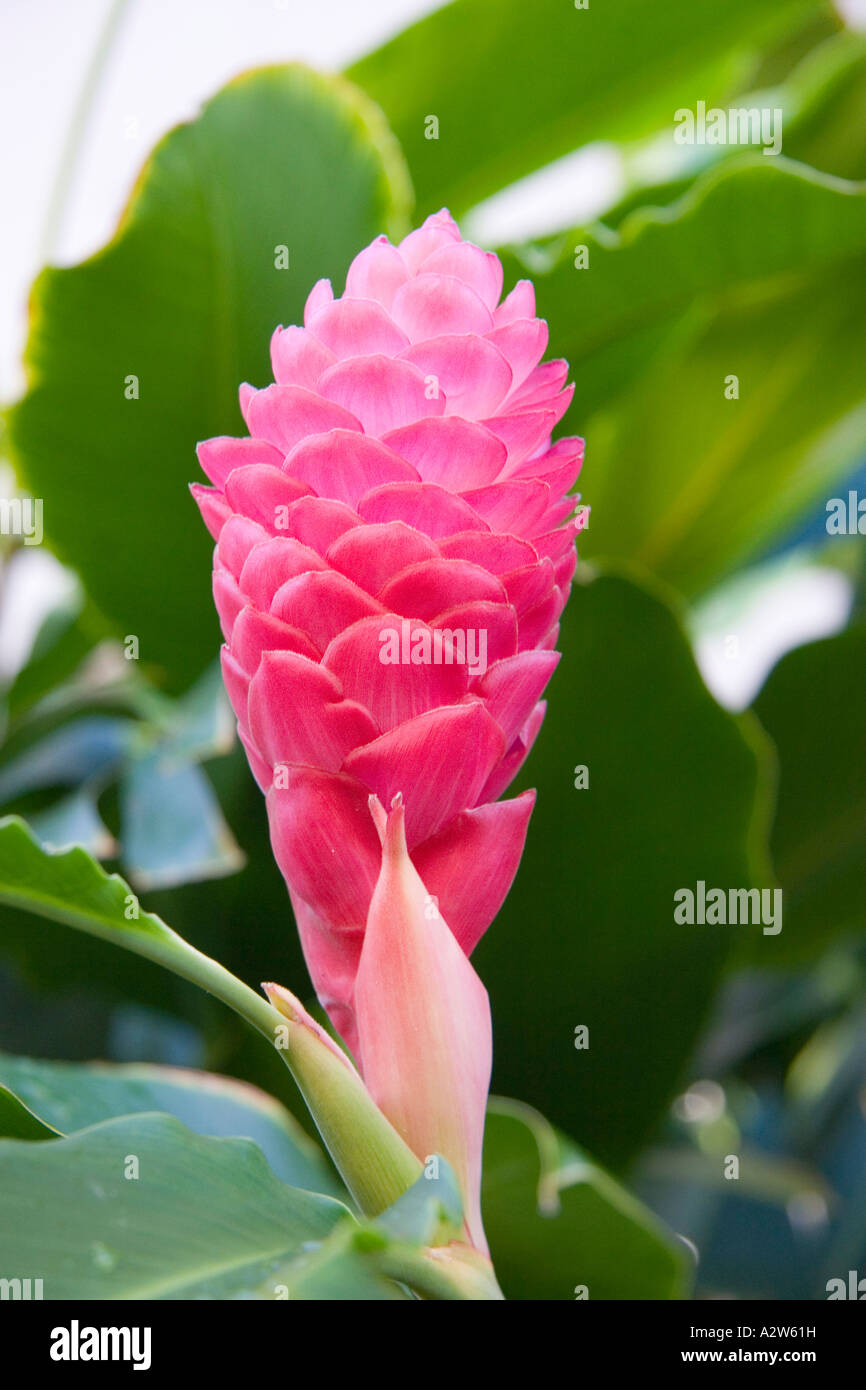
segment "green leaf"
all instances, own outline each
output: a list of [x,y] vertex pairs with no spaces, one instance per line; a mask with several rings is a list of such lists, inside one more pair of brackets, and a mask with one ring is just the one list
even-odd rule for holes
[[[596,553],[626,553],[689,596],[699,595],[767,548],[848,475],[866,447],[866,404],[862,395],[866,361],[862,325],[866,307],[866,258],[846,270],[813,277],[790,293],[770,294],[763,303],[739,304],[684,335],[674,352],[653,365],[595,454],[599,470],[622,489],[640,464],[645,470],[634,494],[646,497],[644,487],[656,482],[640,536],[636,495],[622,508],[621,528],[611,527],[611,500],[598,503],[604,518],[592,543]],[[725,399],[724,389],[734,374],[738,381],[739,399]],[[643,432],[644,450],[638,455],[635,438]]]
[[426,1160],[424,1172],[402,1196],[378,1218],[376,1225],[397,1239],[427,1246],[443,1245],[454,1239],[460,1239],[463,1226],[463,1206],[459,1185],[453,1170],[443,1157],[431,1154]]
[[202,1137],[168,1114],[142,1113],[106,1121],[49,1143],[0,1139],[0,1227],[3,1231],[4,1278],[38,1269],[45,1299],[226,1299],[346,1301],[388,1301],[408,1296],[393,1280],[437,1299],[491,1298],[499,1295],[489,1276],[429,1260],[414,1242],[393,1239],[382,1229],[358,1226],[342,1202],[279,1182],[256,1144],[247,1139]]
[[309,1251],[304,1261],[295,1261],[277,1272],[286,1297],[293,1301],[407,1301],[410,1296],[388,1277],[358,1240],[363,1234],[345,1223],[315,1250]]
[[[108,1121],[48,1144],[0,1140],[0,1227],[3,1231],[4,1273],[39,1271],[46,1299],[183,1299],[274,1298],[288,1270],[319,1246],[348,1216],[345,1206],[330,1198],[293,1189],[277,1181],[257,1145],[242,1139],[215,1139],[196,1135],[171,1116],[144,1114]],[[332,1267],[331,1298],[340,1297],[339,1267]]]
[[[39,926],[26,911],[0,908],[0,961],[31,987],[46,992],[45,1004],[72,991],[85,992],[108,1026],[110,1010],[121,999],[185,1019],[205,1036],[208,1048],[223,1070],[246,1077],[283,1099],[293,1112],[307,1120],[302,1100],[286,1082],[283,1059],[271,1048],[264,1048],[236,1016],[202,993],[131,953],[106,951],[102,942],[47,919]],[[273,974],[278,960],[280,979],[303,982],[307,975],[284,884],[270,849],[263,797],[250,776],[243,750],[236,746],[230,755],[210,762],[207,771],[216,788],[221,805],[232,808],[232,819],[248,863],[244,869],[230,878],[204,880],[164,891],[147,890],[146,905],[205,953],[220,960],[232,972],[255,984]],[[5,1037],[6,1046],[38,1055],[42,1051],[40,1027],[35,1014],[22,1033]],[[82,1049],[64,1054],[81,1058],[103,1054],[103,1031],[82,1039]],[[116,833],[120,829],[113,815],[115,795],[112,788],[103,803]],[[176,1060],[171,1054],[158,1054],[162,1060]]]
[[[674,921],[674,892],[703,880],[711,886],[749,887],[764,828],[765,774],[753,721],[724,713],[704,688],[682,627],[664,600],[624,577],[609,574],[575,586],[563,619],[561,664],[553,679],[546,721],[518,785],[539,788],[521,868],[499,916],[476,950],[477,968],[490,993],[495,1027],[494,1090],[527,1099],[607,1165],[622,1165],[646,1138],[676,1090],[737,934],[760,932],[760,927],[682,926]],[[588,1047],[577,1047],[576,1028],[588,1027]],[[776,938],[761,937],[768,953]]]
[[95,789],[87,785],[61,799],[45,810],[28,816],[28,822],[35,835],[46,847],[59,849],[78,844],[96,858],[108,858],[114,854],[116,847],[114,839],[100,817]]
[[[263,385],[269,377],[268,342],[276,324],[301,322],[304,300],[317,277],[342,277],[352,256],[379,233],[406,231],[407,183],[398,149],[376,108],[345,82],[292,66],[261,69],[237,78],[208,103],[198,119],[171,132],[152,152],[114,239],[80,267],[44,270],[33,289],[31,330],[26,351],[27,394],[10,416],[10,440],[14,460],[34,494],[45,498],[45,533],[60,554],[78,569],[92,598],[123,634],[139,636],[141,661],[164,669],[171,684],[180,688],[198,674],[219,645],[209,582],[211,543],[186,491],[187,481],[199,476],[193,449],[199,439],[242,430],[236,390],[244,379]],[[289,269],[274,268],[279,246],[288,247]],[[126,382],[138,378],[138,399],[126,399]]]
[[142,954],[193,980],[205,976],[210,965],[218,976],[221,967],[201,956],[157,917],[141,910],[136,896],[118,875],[108,875],[80,847],[52,854],[39,845],[20,818],[9,816],[0,820],[0,901],[50,918]]
[[197,1133],[214,1137],[241,1137],[253,1141],[262,1151],[275,1175],[289,1185],[346,1199],[320,1151],[281,1104],[257,1088],[231,1078],[177,1068],[151,1065],[79,1064],[46,1061],[0,1054],[0,1085],[54,1134],[71,1134],[111,1118],[155,1111],[171,1114]]
[[56,786],[76,787],[80,783],[102,777],[107,778],[115,771],[129,750],[134,726],[131,720],[97,715],[92,715],[71,721],[54,730],[7,762],[0,771],[0,804],[5,804],[35,789]]
[[[384,110],[408,158],[420,211],[425,214],[446,203],[455,215],[513,181],[577,147],[593,141],[640,137],[673,120],[673,113],[700,94],[710,106],[724,95],[733,60],[757,43],[784,31],[817,8],[812,0],[731,0],[723,7],[680,0],[652,6],[641,0],[607,0],[579,10],[567,0],[536,0],[530,8],[520,0],[457,0],[440,8],[349,68],[349,76],[363,87]],[[425,135],[430,114],[439,118],[438,140]]]
[[239,871],[245,860],[223,816],[216,795],[205,773],[191,762],[179,762],[160,749],[132,761],[121,781],[120,792],[122,850],[124,864],[136,886],[145,889],[168,887],[204,878],[222,877]]
[[787,654],[772,671],[755,703],[755,711],[776,746],[779,760],[779,789],[770,845],[783,895],[783,927],[773,959],[778,965],[811,961],[837,935],[866,928],[863,877],[866,860],[866,796],[863,779],[866,744],[862,697],[866,684],[866,625],[861,620],[836,636],[802,646]]
[[38,1117],[14,1091],[0,1082],[0,1138],[10,1138],[34,1141],[59,1138],[61,1133]]
[[[795,53],[790,51],[779,69],[775,63],[750,79],[765,84],[727,98],[724,108],[780,112],[773,128],[784,133],[782,147],[786,161],[795,161],[822,173],[853,181],[866,178],[866,138],[859,135],[866,127],[859,113],[866,108],[866,38],[847,30],[832,32],[826,26],[798,34]],[[728,161],[741,161],[745,152],[743,144],[672,146],[669,129],[624,152],[627,187],[623,198],[602,213],[605,226],[618,227],[628,213],[642,206],[667,206],[688,191],[699,175]],[[800,59],[790,70],[790,57]]]
[[136,896],[118,875],[108,875],[82,849],[74,848],[62,853],[46,853],[18,817],[0,819],[0,902],[53,919],[142,956],[195,983],[227,1004],[277,1048],[296,1080],[332,1158],[363,1213],[378,1215],[414,1183],[422,1166],[377,1107],[350,1062],[334,1043],[327,1044],[295,998],[288,994],[278,1010],[214,960],[194,948],[156,916],[141,910]]
[[[139,677],[136,682],[147,718],[137,721],[93,714],[75,718],[29,743],[0,769],[0,803],[11,802],[47,786],[69,785],[77,788],[69,797],[26,817],[42,843],[63,847],[76,843],[98,858],[114,857],[116,849],[135,885],[143,889],[163,888],[236,873],[246,862],[224,818],[210,780],[196,764],[201,760],[230,752],[235,742],[235,722],[216,661],[184,697],[173,702],[152,689]],[[101,820],[96,799],[113,780],[119,780],[120,850]]]
[[175,760],[200,761],[230,752],[236,743],[236,721],[225,690],[220,662],[217,658],[184,696],[167,709],[163,723],[165,736],[161,752]]
[[785,134],[785,151],[789,157],[847,179],[866,179],[866,39],[862,34],[844,30],[829,38],[817,48],[808,53],[787,84],[802,94],[804,108],[802,115]]
[[[607,403],[627,383],[594,367],[606,352],[624,353],[632,339],[655,325],[674,322],[697,301],[716,308],[736,289],[759,301],[774,284],[796,283],[803,275],[837,268],[861,256],[866,238],[866,186],[823,175],[783,158],[767,159],[757,154],[742,154],[698,178],[686,194],[670,207],[642,206],[627,216],[615,232],[604,225],[573,229],[546,243],[545,255],[538,249],[504,254],[507,284],[530,271],[535,277],[540,311],[550,319],[552,355],[567,355],[576,377],[574,415],[582,415]],[[575,268],[575,243],[587,245],[587,269]]]
[[[866,306],[866,186],[841,182],[783,161],[748,155],[710,172],[670,209],[644,208],[627,216],[619,230],[573,231],[555,244],[564,248],[549,273],[536,277],[540,312],[550,318],[553,353],[568,357],[578,387],[569,424],[588,438],[584,497],[593,506],[583,553],[638,562],[688,594],[702,591],[766,545],[860,457],[866,444],[863,386],[866,352],[861,326]],[[574,248],[588,246],[588,269],[574,268]],[[505,265],[509,282],[526,269],[511,257]],[[730,377],[738,377],[738,399],[725,396]]]
[[562,1163],[560,1139],[543,1117],[526,1106],[493,1097],[488,1112],[485,1140],[482,1204],[485,1227],[498,1277],[507,1298],[542,1300],[605,1299],[673,1299],[685,1293],[687,1263],[684,1252],[650,1212],[589,1158],[572,1148],[567,1161]]

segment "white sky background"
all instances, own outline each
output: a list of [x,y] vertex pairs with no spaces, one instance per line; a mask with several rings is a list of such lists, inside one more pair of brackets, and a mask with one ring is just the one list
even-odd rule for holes
[[[140,167],[157,139],[171,126],[194,115],[201,102],[240,70],[267,62],[300,59],[327,70],[338,70],[438,6],[439,0],[130,0],[92,107],[72,175],[62,221],[49,245],[52,262],[72,264],[100,246],[111,234]],[[0,221],[0,400],[9,401],[21,390],[20,355],[25,332],[28,286],[45,258],[45,224],[69,128],[88,69],[111,8],[110,0],[0,0],[0,48],[3,78],[0,87],[0,183],[5,211]],[[707,632],[696,647],[707,682],[724,703],[746,703],[781,650],[844,624],[849,602],[846,582],[812,571],[772,581],[766,594],[751,596],[742,620],[749,630],[748,660],[730,661],[723,632]],[[590,216],[616,193],[616,159],[601,146],[568,158],[484,206],[471,222],[473,234],[488,243]],[[52,597],[49,557],[20,556],[32,573],[32,582],[10,576],[5,610],[0,617],[0,666],[8,671],[26,650],[34,624]],[[591,452],[588,448],[587,492],[589,496]]]

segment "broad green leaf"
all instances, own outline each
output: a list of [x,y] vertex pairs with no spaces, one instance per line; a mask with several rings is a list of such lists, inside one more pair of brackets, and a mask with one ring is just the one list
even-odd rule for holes
[[376,1106],[352,1065],[334,1044],[327,1046],[308,1024],[302,1008],[290,994],[278,1010],[217,962],[194,948],[156,916],[141,910],[137,898],[118,875],[109,876],[82,849],[74,848],[63,853],[46,853],[18,817],[0,819],[0,902],[42,915],[135,953],[198,985],[228,1005],[277,1049],[294,1076],[332,1158],[363,1213],[378,1215],[412,1185],[422,1169],[419,1161]]
[[[166,1115],[142,1114],[104,1122],[69,1137],[43,1143],[0,1140],[0,1228],[3,1232],[4,1274],[39,1270],[46,1299],[182,1299],[275,1298],[288,1270],[317,1248],[349,1216],[344,1205],[330,1198],[291,1188],[277,1180],[257,1146],[248,1140],[201,1137]],[[340,1298],[339,1266],[332,1266],[331,1298]]]
[[783,892],[783,930],[779,938],[779,964],[812,960],[839,933],[861,931],[866,927],[866,901],[863,886],[866,857],[866,792],[863,771],[866,754],[866,726],[864,722],[864,690],[866,686],[866,624],[861,620],[834,637],[802,646],[787,654],[772,671],[755,703],[755,712],[777,747],[779,763],[779,788],[771,841],[776,872]]
[[[380,104],[406,152],[421,212],[426,214],[444,203],[456,214],[538,167],[577,147],[596,140],[634,139],[672,121],[678,107],[692,106],[698,94],[711,105],[724,95],[735,60],[754,45],[786,30],[820,8],[813,0],[729,0],[725,5],[669,0],[662,7],[639,0],[596,0],[580,10],[568,0],[536,0],[531,7],[519,0],[457,0],[445,5],[351,67],[348,74]],[[438,138],[429,138],[431,115],[438,119]]]
[[498,1277],[507,1298],[542,1300],[607,1299],[673,1299],[686,1292],[687,1264],[684,1248],[679,1247],[654,1216],[611,1177],[580,1152],[572,1152],[563,1165],[557,1134],[541,1115],[526,1106],[493,1097],[487,1114],[482,1201],[484,1223]]
[[804,109],[802,117],[786,130],[785,151],[789,157],[847,179],[866,179],[866,37],[846,30],[833,36],[807,55],[791,78],[790,85],[802,93]]
[[427,1259],[416,1243],[395,1239],[378,1227],[358,1225],[341,1201],[279,1182],[256,1144],[247,1139],[203,1137],[167,1114],[143,1113],[106,1121],[49,1143],[0,1139],[0,1229],[3,1233],[4,1277],[20,1277],[14,1271],[39,1269],[44,1299],[111,1300],[233,1299],[327,1301],[389,1301],[408,1297],[394,1280],[437,1300],[499,1296],[493,1285],[472,1284],[438,1262]]
[[[812,506],[837,488],[866,449],[866,404],[863,387],[866,352],[862,327],[866,306],[866,257],[844,270],[813,277],[789,293],[769,293],[762,303],[741,300],[685,335],[674,351],[653,364],[600,443],[595,459],[606,488],[592,519],[599,522],[591,543],[594,554],[626,554],[688,595],[700,595],[771,545]],[[610,515],[632,478],[636,483],[616,525]],[[738,399],[727,399],[724,391],[736,377]]]
[[59,1138],[60,1132],[44,1121],[27,1106],[20,1096],[4,1084],[0,1082],[0,1138],[11,1138],[32,1141]]
[[[803,276],[844,266],[862,255],[866,236],[866,186],[823,175],[785,159],[744,153],[700,177],[672,207],[642,206],[626,217],[614,232],[604,225],[572,230],[538,248],[504,254],[507,284],[528,273],[535,278],[539,312],[550,320],[551,354],[568,356],[577,384],[571,417],[575,420],[609,403],[628,381],[610,370],[620,354],[627,356],[630,342],[653,327],[673,323],[696,303],[719,308],[735,290],[759,303],[774,286],[797,285]],[[575,267],[577,246],[587,246],[587,268]]]
[[[588,438],[584,494],[593,507],[584,547],[587,555],[629,557],[688,593],[700,592],[763,547],[857,460],[866,444],[863,381],[866,359],[862,322],[866,304],[866,189],[788,164],[749,156],[712,171],[670,209],[642,209],[628,217],[617,232],[572,233],[556,266],[538,279],[539,304],[552,323],[553,351],[569,357],[578,388],[569,423]],[[574,269],[576,244],[589,247],[589,269]]]
[[[785,64],[781,84],[738,94],[724,103],[728,110],[773,111],[775,128],[782,131],[782,151],[786,162],[795,161],[821,173],[853,181],[866,179],[866,139],[858,138],[865,127],[859,113],[866,105],[866,38],[843,29],[825,38],[815,33],[806,44],[798,43],[798,62],[790,72]],[[602,215],[606,227],[618,227],[629,213],[641,207],[666,207],[690,190],[698,177],[729,160],[742,161],[745,151],[742,143],[676,146],[670,127],[624,152],[627,187],[625,195]],[[771,77],[765,73],[761,80],[779,80],[775,68]]]
[[[241,381],[266,384],[270,335],[277,324],[301,322],[304,301],[317,277],[342,277],[352,256],[378,233],[406,231],[407,183],[398,149],[376,108],[341,79],[320,76],[298,65],[255,70],[233,81],[208,103],[198,119],[171,132],[153,151],[112,242],[80,267],[44,270],[33,288],[31,331],[26,351],[27,394],[10,416],[10,442],[15,463],[31,491],[45,499],[45,535],[82,576],[90,594],[121,634],[139,637],[141,661],[162,669],[176,688],[198,675],[219,644],[209,582],[211,544],[185,486],[199,475],[193,448],[199,439],[243,430],[236,395]],[[288,248],[289,268],[279,269],[280,247]]]
[[171,1114],[197,1133],[214,1137],[238,1137],[252,1140],[261,1149],[276,1177],[292,1186],[346,1199],[320,1151],[281,1104],[257,1088],[231,1078],[177,1068],[150,1065],[78,1064],[46,1061],[0,1054],[0,1084],[43,1124],[66,1135],[121,1116],[156,1111]]
[[[757,858],[763,843],[764,762],[752,721],[723,712],[704,688],[682,627],[664,600],[624,577],[609,574],[576,585],[565,612],[561,637],[562,661],[551,685],[547,718],[518,785],[539,789],[523,860],[510,894],[473,958],[490,994],[495,1026],[494,1089],[529,1101],[607,1165],[621,1166],[635,1152],[673,1097],[737,935],[761,933],[761,926],[678,925],[674,920],[674,892],[703,880],[712,887],[749,887],[755,871],[766,884],[770,870]],[[776,938],[762,936],[761,953],[771,953]]]
[[[251,1078],[266,1090],[282,1096],[294,1113],[307,1120],[304,1104],[286,1081],[283,1061],[215,1000],[131,953],[106,951],[102,941],[71,931],[51,919],[37,925],[27,911],[0,907],[0,960],[33,987],[53,996],[85,991],[105,1019],[120,1000],[184,1018],[203,1034],[223,1070]],[[175,888],[148,891],[145,900],[149,908],[210,956],[218,959],[235,974],[254,983],[275,975],[281,980],[305,983],[307,976],[285,888],[270,847],[263,799],[251,776],[242,750],[235,747],[230,755],[209,761],[207,769],[222,806],[229,808],[247,863],[243,871],[228,878],[198,881]],[[41,1036],[26,1024],[25,1032],[5,1037],[6,1047],[39,1054]],[[105,1050],[101,1032],[79,1056],[98,1055]],[[106,815],[113,811],[113,789],[105,800]],[[112,827],[119,836],[120,825],[111,817]]]
[[117,874],[108,875],[83,849],[73,848],[61,853],[46,853],[19,818],[11,816],[0,819],[0,902],[45,916],[141,954],[198,983],[212,976],[214,984],[226,975],[223,985],[229,994],[235,993],[242,999],[247,993],[266,1011],[269,1006],[215,963],[202,956],[157,917],[141,909],[136,895]]

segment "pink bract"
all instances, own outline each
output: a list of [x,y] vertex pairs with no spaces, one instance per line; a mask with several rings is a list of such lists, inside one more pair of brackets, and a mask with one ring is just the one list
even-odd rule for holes
[[322,279],[307,299],[303,326],[276,330],[270,345],[275,384],[239,393],[249,438],[214,438],[199,446],[199,462],[214,486],[191,489],[216,543],[213,590],[225,639],[224,678],[252,769],[266,795],[273,848],[290,892],[313,983],[335,1026],[364,1066],[355,1010],[355,985],[371,900],[382,865],[382,849],[367,806],[372,794],[387,808],[402,794],[408,850],[419,876],[467,956],[496,914],[519,864],[534,794],[498,801],[523,763],[544,718],[543,692],[557,662],[558,626],[576,563],[573,485],[583,460],[581,439],[550,440],[571,399],[565,361],[541,361],[547,345],[547,325],[536,317],[533,287],[523,279],[501,300],[503,273],[498,257],[462,240],[454,220],[443,210],[395,246],[382,236],[354,258],[340,299]]
[[382,869],[372,897],[354,995],[364,1081],[373,1099],[417,1156],[427,1162],[433,1154],[442,1155],[451,1164],[463,1195],[466,1239],[479,1251],[488,1254],[481,1218],[481,1186],[483,1134],[492,1060],[492,1029],[489,1002],[484,986],[429,895],[406,850],[404,808],[399,796],[388,815],[373,796],[371,810],[382,844]]

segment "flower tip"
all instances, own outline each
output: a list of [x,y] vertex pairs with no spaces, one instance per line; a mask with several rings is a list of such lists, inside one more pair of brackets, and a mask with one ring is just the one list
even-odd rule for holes
[[378,834],[381,846],[399,851],[405,844],[404,821],[404,800],[402,792],[398,791],[391,799],[390,809],[387,813],[377,795],[371,794],[368,799],[368,806]]
[[262,982],[261,988],[271,1004],[285,1017],[291,1021],[297,1021],[305,1012],[299,1000],[288,990],[274,982]]
[[354,1074],[355,1069],[348,1057],[329,1034],[308,1011],[297,997],[290,991],[284,987],[268,981],[260,986],[275,1010],[289,1022],[299,1025],[321,1043]]
[[368,807],[379,837],[380,843],[383,844],[387,825],[387,815],[377,795],[374,793],[368,797]]
[[405,830],[405,806],[402,792],[397,792],[391,800],[391,808],[385,820],[384,827],[384,835],[382,839],[383,861],[387,859],[394,863],[405,857],[408,861],[408,851]]

